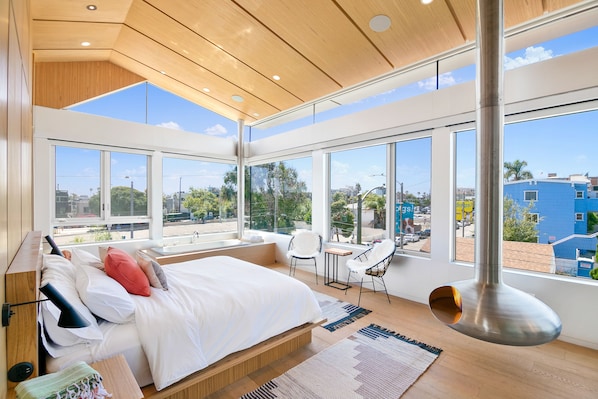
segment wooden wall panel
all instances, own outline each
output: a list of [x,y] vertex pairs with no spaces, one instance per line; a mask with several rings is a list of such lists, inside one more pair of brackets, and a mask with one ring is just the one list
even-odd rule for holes
[[[39,299],[39,286],[42,257],[41,253],[42,235],[40,231],[30,231],[26,236],[13,260],[5,277],[6,295],[6,301],[12,304],[30,302]],[[5,328],[7,339],[7,367],[9,368],[18,363],[25,361],[34,365],[34,376],[39,375],[37,320],[37,305],[30,305],[20,306],[14,309],[15,314],[10,319],[10,325]],[[9,388],[17,385],[13,382],[8,382]]]
[[21,193],[22,164],[21,159],[22,131],[22,120],[21,93],[23,89],[21,86],[21,69],[22,65],[20,57],[20,50],[18,44],[17,25],[13,23],[9,25],[9,53],[8,76],[8,114],[7,118],[8,134],[8,194],[8,224],[9,228],[8,247],[8,252],[14,255],[20,246],[24,235],[22,231],[21,220],[22,212]]
[[[33,228],[32,147],[31,61],[32,57],[30,33],[30,0],[0,0],[0,274],[4,280],[8,266],[15,256],[24,237]],[[7,389],[7,371],[6,328],[1,328],[0,333],[0,398],[6,397]],[[0,299],[6,302],[5,282],[0,285]]]
[[88,62],[36,62],[34,66],[35,81],[34,96],[35,105],[59,109],[79,103],[146,80],[146,79],[109,62],[103,61],[92,61]]

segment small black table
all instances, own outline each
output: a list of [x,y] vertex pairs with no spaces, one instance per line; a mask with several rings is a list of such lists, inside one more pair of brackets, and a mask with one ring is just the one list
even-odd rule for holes
[[[341,290],[345,290],[351,287],[351,286],[342,282],[338,281],[338,256],[347,256],[352,254],[352,251],[338,248],[328,248],[324,250],[325,256],[325,285]],[[332,271],[332,276],[330,275]]]

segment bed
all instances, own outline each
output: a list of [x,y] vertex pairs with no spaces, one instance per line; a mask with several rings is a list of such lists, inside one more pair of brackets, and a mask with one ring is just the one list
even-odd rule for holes
[[[40,362],[50,372],[63,368],[77,360],[94,362],[120,353],[124,354],[146,398],[179,398],[204,396],[295,350],[311,341],[311,329],[323,322],[321,311],[311,290],[301,282],[267,268],[225,256],[217,256],[173,264],[161,268],[164,280],[168,282],[168,290],[151,287],[149,296],[127,294],[134,307],[134,317],[127,320],[130,302],[115,294],[95,277],[102,262],[90,254],[74,254],[69,266],[56,255],[38,255],[38,264],[44,271],[41,276],[41,283],[52,282],[61,293],[71,296],[75,291],[84,299],[86,283],[95,296],[98,290],[113,296],[110,309],[100,307],[97,311],[108,319],[116,318],[118,322],[95,318],[97,305],[87,307],[95,321],[91,326],[76,332],[76,339],[70,344],[72,337],[52,336],[52,315],[47,314],[49,302],[42,302],[37,318],[42,328],[41,340],[49,355]],[[74,291],[64,274],[70,266],[74,268],[76,285]],[[81,279],[81,269],[94,276]],[[23,359],[9,359],[9,366]],[[27,326],[18,327],[37,330],[36,326]],[[7,301],[9,296],[8,278],[7,273]]]

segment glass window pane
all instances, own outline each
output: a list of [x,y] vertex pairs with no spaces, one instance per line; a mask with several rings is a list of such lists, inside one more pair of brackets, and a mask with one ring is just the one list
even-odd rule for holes
[[115,152],[110,152],[110,174],[111,192],[110,199],[111,205],[110,216],[148,216],[147,178],[147,167],[148,157],[145,155]]
[[474,263],[475,205],[476,161],[476,143],[475,130],[470,130],[455,133],[456,167],[455,183],[456,187],[454,200],[455,202],[455,260]]
[[[598,125],[598,111],[589,111],[509,124],[505,126],[504,141],[505,179],[504,187],[505,205],[503,263],[505,267],[559,274],[590,279],[589,271],[597,266],[594,261],[596,251],[596,234],[598,230],[598,196],[595,187],[598,182],[594,151],[598,144],[596,129]],[[566,131],[566,140],[562,138]]]
[[100,151],[73,147],[55,146],[55,181],[56,185],[54,194],[55,202],[55,219],[94,218],[100,217]]
[[406,250],[430,253],[431,233],[431,220],[432,214],[430,190],[431,186],[431,137],[425,138],[396,142],[396,173],[395,216],[396,220],[395,233],[397,246]]
[[248,172],[247,191],[248,193],[245,228],[287,234],[291,234],[298,229],[311,229],[312,200],[312,161],[310,157],[275,162],[249,167]]
[[330,158],[330,220],[331,241],[356,243],[361,244],[371,243],[389,236],[387,231],[385,174],[386,168],[386,145],[368,147],[331,153]]
[[134,238],[140,238],[145,239],[149,238],[149,227],[148,223],[103,224],[80,222],[83,224],[77,225],[54,225],[52,237],[58,246],[91,243],[98,243],[112,241],[120,241],[131,237],[131,231],[134,231]]
[[234,165],[196,160],[165,157],[163,161],[163,237],[169,237],[191,235],[196,232],[201,235],[205,234],[231,232],[237,232],[237,169]]

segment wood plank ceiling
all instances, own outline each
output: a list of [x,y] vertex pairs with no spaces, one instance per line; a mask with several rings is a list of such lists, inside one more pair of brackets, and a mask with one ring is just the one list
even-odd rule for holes
[[[243,119],[248,124],[411,64],[475,41],[475,0],[435,0],[426,6],[419,0],[102,0],[31,0],[33,50],[36,63],[105,61],[114,64],[162,88],[233,120]],[[579,0],[505,0],[505,27],[515,26],[579,2]],[[369,28],[370,19],[377,15],[387,15],[392,23],[388,30],[379,33]],[[243,102],[235,101],[234,96],[242,96]],[[98,9],[88,10],[87,5],[95,5]]]

